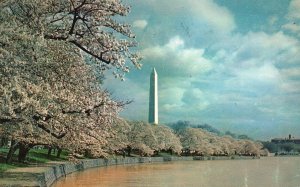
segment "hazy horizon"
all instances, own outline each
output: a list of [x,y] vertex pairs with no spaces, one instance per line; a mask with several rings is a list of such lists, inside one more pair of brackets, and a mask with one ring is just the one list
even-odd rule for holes
[[275,137],[287,137],[289,133],[296,137],[300,138],[300,13],[300,0],[265,0],[243,1],[221,0],[175,0],[171,3],[167,0],[158,0],[144,1],[133,0],[125,2],[131,6],[131,13],[123,20],[132,25],[139,45],[138,49],[143,57],[141,70],[132,69],[126,76],[126,81],[122,82],[109,74],[104,81],[104,87],[111,91],[116,98],[123,100],[135,100],[132,104],[128,105],[121,115],[127,119],[148,121],[149,78],[152,67],[156,68],[158,74],[159,118],[159,123],[166,123],[184,120],[202,124],[206,123],[224,132],[228,130],[238,134],[246,134],[256,139],[269,140]]

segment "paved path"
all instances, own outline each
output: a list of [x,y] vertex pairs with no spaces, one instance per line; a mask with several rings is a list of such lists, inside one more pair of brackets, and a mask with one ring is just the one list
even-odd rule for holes
[[36,179],[41,174],[52,166],[65,163],[66,162],[49,162],[49,163],[34,165],[27,167],[22,167],[18,168],[10,169],[2,173],[0,173],[0,187],[18,187],[23,186],[21,187],[28,186],[32,187],[36,186],[40,186]]

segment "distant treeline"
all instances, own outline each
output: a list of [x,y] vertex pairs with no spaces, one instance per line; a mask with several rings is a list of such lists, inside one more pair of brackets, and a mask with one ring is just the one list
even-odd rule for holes
[[203,124],[194,124],[189,121],[185,121],[179,120],[179,121],[172,123],[167,124],[167,126],[171,127],[176,133],[182,129],[191,128],[197,128],[202,129],[220,136],[224,136],[225,135],[233,137],[231,138],[240,139],[244,139],[253,140],[252,138],[247,135],[243,134],[236,134],[230,131],[222,132],[210,125],[205,123]]
[[300,146],[299,144],[291,143],[282,143],[266,142],[262,142],[263,146],[267,149],[272,153],[282,154],[295,153],[300,153]]
[[[219,136],[229,136],[235,139],[246,140],[253,140],[252,138],[247,135],[243,134],[237,134],[230,131],[222,132],[219,130],[208,124],[196,124],[192,123],[189,121],[181,121],[181,120],[176,122],[167,124],[169,127],[173,129],[176,134],[184,129],[191,128],[202,129],[206,131],[210,132]],[[295,153],[300,153],[300,146],[299,144],[291,143],[275,143],[266,141],[262,141],[263,149],[267,149],[269,152],[274,153],[282,154]]]
[[[184,121],[179,121],[173,124],[169,124],[168,126],[162,125],[152,125],[144,122],[134,121],[136,122],[131,121],[119,125],[115,127],[120,129],[116,131],[116,139],[110,139],[110,143],[115,142],[116,147],[115,150],[123,151],[129,155],[132,153],[138,154],[141,156],[151,156],[163,151],[168,151],[168,152],[186,156],[191,155],[208,156],[212,155],[217,156],[242,155],[255,156],[267,155],[267,150],[263,149],[263,145],[259,142],[248,139],[238,139],[226,134],[221,133],[216,129],[208,125],[192,125],[191,123]],[[122,141],[123,148],[119,146]]]

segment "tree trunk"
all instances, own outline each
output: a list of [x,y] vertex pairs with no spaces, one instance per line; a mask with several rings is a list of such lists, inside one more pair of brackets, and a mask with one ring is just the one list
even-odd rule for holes
[[3,145],[4,147],[5,142],[4,144],[5,141],[6,140],[2,137],[0,141],[0,149]]
[[122,155],[124,159],[126,157],[126,153],[124,149],[122,149]]
[[19,149],[18,162],[22,163],[25,162],[26,157],[31,147],[29,145],[22,143],[20,143]]
[[19,147],[19,143],[13,140],[11,140],[11,145],[8,153],[6,159],[6,163],[11,163],[12,161],[12,159],[13,155],[18,148]]
[[133,149],[129,146],[127,147],[128,153],[129,158],[131,155],[131,149]]
[[47,157],[49,158],[51,156],[52,148],[53,147],[49,146],[48,149]]
[[62,150],[61,148],[58,148],[57,155],[56,157],[59,158],[60,158],[60,157]]

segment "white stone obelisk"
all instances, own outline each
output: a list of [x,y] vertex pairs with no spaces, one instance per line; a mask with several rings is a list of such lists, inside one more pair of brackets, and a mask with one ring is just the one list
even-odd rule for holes
[[149,103],[149,123],[154,124],[158,124],[158,89],[157,78],[157,74],[155,68],[153,68],[153,69],[150,76],[150,86]]

